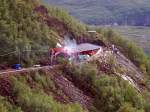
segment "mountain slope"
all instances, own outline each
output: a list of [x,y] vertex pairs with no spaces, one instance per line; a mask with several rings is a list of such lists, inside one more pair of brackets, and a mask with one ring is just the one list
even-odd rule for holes
[[[1,47],[0,52],[0,62],[11,62],[8,64],[16,63],[20,60],[18,55],[21,54],[20,57],[23,62],[21,63],[31,64],[35,61],[37,61],[39,57],[36,57],[36,54],[40,54],[41,58],[45,52],[46,56],[47,51],[50,47],[54,47],[60,38],[61,39],[67,35],[71,37],[75,37],[78,38],[83,37],[86,33],[86,28],[85,26],[81,24],[70,16],[64,11],[54,7],[50,7],[50,8],[45,10],[47,11],[45,12],[40,12],[40,7],[41,11],[45,9],[40,6],[40,2],[35,1],[15,0],[1,0],[0,3],[0,34],[0,43]],[[35,11],[36,8],[39,8],[39,11]]]
[[54,4],[64,8],[68,9],[70,13],[74,16],[78,18],[86,23],[93,24],[99,24],[97,25],[104,24],[110,24],[117,23],[121,25],[125,24],[132,25],[150,25],[150,4],[149,0],[109,0],[86,0],[82,1],[78,0],[74,1],[68,0],[60,0],[62,1],[57,0],[53,1],[54,0],[43,0],[51,4]]
[[113,27],[113,29],[120,33],[122,35],[126,38],[133,40],[138,45],[143,48],[146,53],[149,54],[150,54],[150,46],[149,42],[150,44],[150,40],[149,38],[150,34],[149,30],[150,32],[150,27],[143,27],[125,26],[126,27],[119,26],[121,27],[117,26],[119,27]]
[[[46,6],[36,0],[0,0],[0,54],[0,62],[2,65],[8,64],[10,68],[5,68],[5,70],[0,70],[0,112],[118,112],[145,112],[149,112],[150,108],[150,95],[149,91],[150,87],[149,85],[150,63],[149,58],[144,54],[142,50],[132,43],[130,41],[122,39],[121,37],[111,30],[103,29],[95,29],[98,33],[87,33],[91,28],[79,22],[62,10],[52,6]],[[78,63],[73,63],[61,58],[56,61],[58,61],[57,65],[49,66],[49,48],[56,46],[56,43],[62,41],[65,35],[74,39],[79,43],[83,43],[85,42],[97,44],[102,46],[102,52],[98,53],[97,56],[90,57],[88,62]],[[10,66],[15,63],[20,63],[24,68],[20,70],[13,70]],[[119,54],[115,54],[110,48],[114,44],[119,49]],[[38,65],[41,60],[44,64],[40,63],[42,67],[31,67],[38,63]],[[125,78],[130,79],[125,82]]]
[[[0,75],[0,96],[1,94],[0,104],[2,108],[0,108],[1,111],[11,112],[15,111],[20,112],[26,112],[31,111],[38,112],[40,111],[45,112],[49,112],[49,110],[53,112],[72,112],[76,111],[81,112],[97,112],[102,111],[107,112],[111,111],[112,112],[116,112],[117,110],[123,112],[125,108],[128,111],[132,110],[141,112],[146,111],[144,112],[149,112],[149,96],[148,92],[144,94],[145,89],[140,87],[141,93],[140,93],[130,84],[119,77],[114,74],[106,74],[104,69],[101,69],[92,62],[89,63],[85,63],[82,67],[77,65],[66,64],[62,66],[56,66],[44,68],[40,69],[41,70],[14,73],[10,74]],[[102,64],[100,61],[104,61],[103,58],[100,58],[97,63]],[[147,95],[145,101],[143,94]],[[141,81],[139,79],[138,83]],[[80,108],[79,104],[82,106]]]

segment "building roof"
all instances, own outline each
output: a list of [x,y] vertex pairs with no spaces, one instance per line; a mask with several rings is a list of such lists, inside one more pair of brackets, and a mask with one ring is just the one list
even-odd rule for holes
[[87,32],[91,33],[96,33],[96,31],[94,30],[91,30]]
[[96,50],[101,48],[101,46],[96,45],[88,43],[84,43],[77,45],[77,52],[81,52],[86,51]]

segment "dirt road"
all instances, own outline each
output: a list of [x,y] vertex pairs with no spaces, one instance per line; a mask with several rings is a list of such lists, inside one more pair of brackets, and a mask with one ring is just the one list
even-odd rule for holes
[[8,70],[0,72],[0,75],[11,74],[24,72],[29,71],[36,71],[42,69],[48,69],[53,67],[51,66],[44,66],[42,67],[37,67],[25,68],[18,70]]

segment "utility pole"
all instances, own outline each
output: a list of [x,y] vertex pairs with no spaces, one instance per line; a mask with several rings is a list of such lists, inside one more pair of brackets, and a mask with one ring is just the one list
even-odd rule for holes
[[19,48],[18,53],[18,61],[20,65],[21,63],[21,53],[19,52],[21,52]]

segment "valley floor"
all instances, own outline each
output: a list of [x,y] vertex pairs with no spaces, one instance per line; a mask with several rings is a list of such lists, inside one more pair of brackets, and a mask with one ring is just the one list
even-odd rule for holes
[[150,54],[150,27],[138,26],[118,26],[114,27],[111,27],[114,29],[122,35],[124,35],[122,36],[128,39],[130,39],[136,43],[141,47],[142,47],[147,54]]

